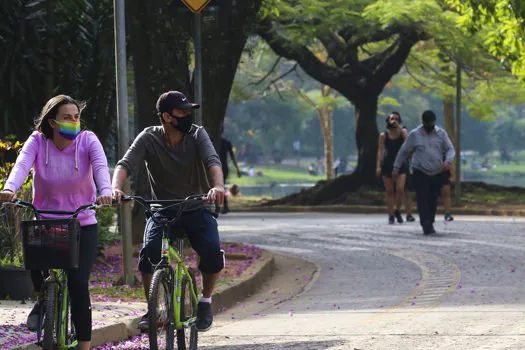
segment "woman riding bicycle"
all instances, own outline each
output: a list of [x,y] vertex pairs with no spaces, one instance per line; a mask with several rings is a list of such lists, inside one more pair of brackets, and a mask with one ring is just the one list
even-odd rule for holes
[[[105,154],[100,142],[94,133],[81,129],[80,115],[85,105],[65,95],[58,95],[49,100],[43,108],[41,114],[37,119],[35,130],[24,144],[13,169],[0,194],[0,202],[15,201],[17,192],[33,167],[33,204],[38,209],[49,209],[67,211],[73,211],[79,206],[97,201],[97,190],[94,179],[100,191],[99,204],[112,204],[112,192],[109,171]],[[88,284],[90,274],[96,256],[98,243],[98,230],[94,211],[84,211],[78,217],[81,227],[79,268],[67,271],[69,292],[71,297],[71,315],[75,327],[79,350],[90,349],[92,322],[90,298]],[[27,328],[35,332],[38,328],[40,307],[38,301],[27,318]],[[40,291],[44,278],[43,271],[30,271],[35,291]],[[46,215],[47,219],[56,216]]]

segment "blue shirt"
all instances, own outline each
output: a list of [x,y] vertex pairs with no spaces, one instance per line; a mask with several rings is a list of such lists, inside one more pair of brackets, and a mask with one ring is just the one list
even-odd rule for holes
[[404,162],[408,159],[409,155],[413,154],[412,164],[413,168],[421,171],[429,175],[434,175],[438,174],[444,170],[443,163],[443,159],[445,156],[445,162],[451,164],[455,156],[455,152],[454,147],[446,131],[440,127],[436,126],[434,131],[430,134],[426,133],[422,125],[410,132],[398,153],[394,163],[394,171],[399,170]]

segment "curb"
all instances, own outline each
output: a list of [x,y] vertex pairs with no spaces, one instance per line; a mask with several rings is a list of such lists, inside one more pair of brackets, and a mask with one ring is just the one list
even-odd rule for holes
[[[261,257],[244,272],[250,274],[248,278],[241,280],[212,295],[213,301],[214,315],[223,308],[229,307],[233,305],[241,299],[252,294],[258,289],[273,275],[275,268],[275,263],[273,254],[266,250],[262,250]],[[127,318],[118,323],[93,329],[92,336],[92,348],[103,345],[109,342],[116,342],[140,334],[137,328],[137,325],[141,317],[135,317],[133,318]],[[27,344],[14,349],[17,350],[42,350],[42,348],[34,344]]]
[[[278,205],[273,206],[242,207],[232,209],[236,212],[311,212],[334,213],[363,214],[386,214],[386,207],[382,206],[370,206],[348,205],[330,205],[308,206]],[[459,208],[453,208],[453,214],[458,215],[471,215],[494,216],[525,216],[525,209],[515,209],[511,208],[505,209]],[[444,210],[442,208],[438,208],[436,213],[444,214]],[[417,210],[413,212],[417,214]]]

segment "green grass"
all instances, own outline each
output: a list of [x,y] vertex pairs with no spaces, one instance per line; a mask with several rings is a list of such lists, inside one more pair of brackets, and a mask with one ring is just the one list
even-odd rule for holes
[[235,173],[231,168],[228,183],[233,184],[237,184],[242,187],[244,185],[268,185],[272,183],[288,183],[286,184],[301,183],[316,182],[324,178],[323,176],[312,176],[307,173],[307,169],[294,167],[284,166],[264,165],[264,166],[255,166],[255,171],[262,171],[264,176],[256,176],[252,177],[244,176],[238,179]]
[[468,204],[472,204],[482,206],[486,206],[494,204],[500,204],[521,205],[525,204],[525,199],[523,195],[519,193],[505,192],[496,192],[478,191],[480,192],[466,193],[461,196],[461,203]]

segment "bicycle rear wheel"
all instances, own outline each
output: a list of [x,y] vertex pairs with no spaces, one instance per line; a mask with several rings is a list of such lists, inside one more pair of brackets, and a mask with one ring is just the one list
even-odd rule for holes
[[[183,276],[181,285],[182,289],[181,300],[181,322],[186,322],[192,318],[196,320],[197,314],[198,301],[193,298],[189,281],[188,276]],[[198,332],[196,326],[196,321],[187,326],[177,330],[177,342],[178,350],[193,350],[197,349],[198,337]],[[192,271],[188,269],[189,278],[191,278],[194,295],[197,296],[197,287],[194,275]]]
[[57,285],[54,283],[48,283],[45,292],[45,299],[46,305],[44,321],[44,327],[43,348],[47,350],[48,349],[54,349],[55,322],[56,300],[56,289]]
[[174,350],[174,336],[175,326],[173,308],[173,287],[168,274],[164,269],[155,271],[153,276],[150,291],[150,295],[148,303],[149,329],[148,328],[149,336],[150,350],[157,350],[161,349]]

